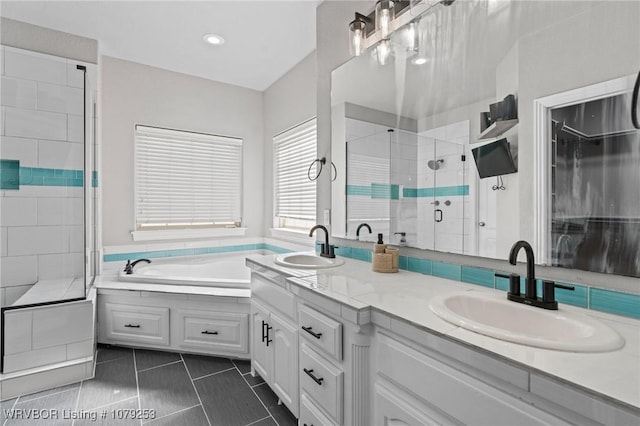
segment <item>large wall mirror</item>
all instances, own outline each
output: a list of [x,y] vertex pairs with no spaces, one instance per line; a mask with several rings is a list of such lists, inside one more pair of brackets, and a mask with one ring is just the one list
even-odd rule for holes
[[506,258],[512,244],[519,239],[531,241],[541,264],[640,277],[640,132],[633,127],[631,117],[631,94],[640,63],[640,3],[624,1],[562,1],[558,2],[474,0],[442,4],[412,18],[414,38],[407,25],[396,29],[384,46],[376,45],[332,71],[332,159],[340,172],[332,187],[332,232],[335,237],[373,241],[380,232],[389,243],[426,249],[494,258]]

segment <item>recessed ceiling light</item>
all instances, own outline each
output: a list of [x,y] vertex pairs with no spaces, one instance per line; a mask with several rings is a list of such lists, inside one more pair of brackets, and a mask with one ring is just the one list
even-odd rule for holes
[[224,38],[219,35],[210,33],[212,34],[206,34],[203,36],[203,40],[208,43],[214,45],[221,45],[225,42]]
[[412,60],[412,62],[413,64],[418,65],[422,65],[426,63],[427,63],[427,59],[424,57],[417,57]]

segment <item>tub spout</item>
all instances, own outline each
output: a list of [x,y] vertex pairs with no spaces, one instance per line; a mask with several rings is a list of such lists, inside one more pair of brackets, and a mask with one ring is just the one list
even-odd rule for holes
[[126,266],[125,264],[124,272],[127,274],[131,274],[133,273],[133,269],[137,263],[142,262],[151,263],[151,260],[147,259],[139,259],[132,262],[128,259]]

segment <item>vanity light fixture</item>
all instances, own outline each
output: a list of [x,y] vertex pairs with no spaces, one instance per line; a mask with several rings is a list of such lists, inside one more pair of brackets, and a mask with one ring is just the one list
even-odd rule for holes
[[395,6],[394,1],[390,0],[378,0],[375,7],[375,15],[376,31],[380,31],[381,38],[386,39],[390,36],[392,32],[391,25],[395,17]]
[[[372,13],[367,16],[357,13],[355,19],[349,23],[350,51],[353,56],[359,56],[369,47],[376,45],[372,52],[380,65],[385,65],[392,51],[391,36],[396,30],[405,32],[397,39],[402,39],[403,48],[410,52],[419,52],[421,38],[419,20],[429,11],[438,5],[449,6],[456,0],[429,1],[425,0],[378,0]],[[417,66],[427,62],[426,55],[419,55],[411,61]]]
[[210,33],[203,35],[203,40],[208,43],[212,45],[216,45],[218,46],[224,44],[225,41],[224,38],[219,35],[211,33]]

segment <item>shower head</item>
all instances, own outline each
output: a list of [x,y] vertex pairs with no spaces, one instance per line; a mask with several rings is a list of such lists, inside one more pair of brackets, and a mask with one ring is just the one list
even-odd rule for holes
[[444,161],[443,159],[439,159],[437,160],[429,160],[427,164],[428,167],[433,170],[437,170],[439,169],[441,164],[445,162]]

